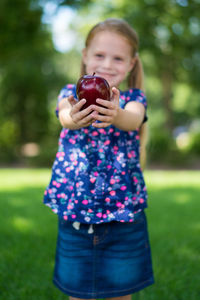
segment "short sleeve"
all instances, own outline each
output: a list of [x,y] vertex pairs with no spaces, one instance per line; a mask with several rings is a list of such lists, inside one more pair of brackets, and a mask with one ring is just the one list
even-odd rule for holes
[[144,92],[139,89],[130,89],[129,92],[129,97],[128,97],[129,99],[127,100],[131,101],[135,101],[143,104],[146,110],[147,108],[147,100],[145,95]]
[[64,98],[66,98],[70,96],[70,95],[74,95],[75,98],[76,96],[76,85],[72,84],[68,84],[63,88],[62,88],[58,96],[56,109],[55,111],[57,118],[58,116],[58,110],[59,112],[58,106],[59,102]]

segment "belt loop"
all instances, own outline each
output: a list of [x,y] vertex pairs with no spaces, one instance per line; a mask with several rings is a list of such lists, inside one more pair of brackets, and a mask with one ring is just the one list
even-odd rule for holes
[[94,224],[91,224],[88,230],[88,234],[92,234],[94,232],[93,225]]
[[80,228],[80,222],[73,222],[72,225],[76,230],[79,230]]

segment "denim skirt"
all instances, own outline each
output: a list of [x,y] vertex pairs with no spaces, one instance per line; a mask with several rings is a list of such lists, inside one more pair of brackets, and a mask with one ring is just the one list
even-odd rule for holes
[[148,235],[146,218],[144,210],[136,214],[134,223],[126,223],[114,221],[106,223],[96,224],[75,224],[59,218],[58,234],[56,254],[54,274],[53,282],[62,292],[70,296],[87,299],[117,297],[132,294],[154,283],[152,267],[150,246]]

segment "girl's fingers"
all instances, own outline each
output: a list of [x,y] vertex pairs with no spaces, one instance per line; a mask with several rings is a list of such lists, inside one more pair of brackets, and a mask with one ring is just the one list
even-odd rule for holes
[[[106,127],[110,125],[115,117],[116,116],[119,105],[119,90],[115,88],[112,88],[112,96],[110,101],[102,99],[97,99],[96,102],[102,106],[96,105],[91,105],[82,111],[81,109],[86,102],[85,98],[79,101],[78,102],[74,100],[73,96],[68,98],[70,103],[71,103],[72,107],[70,114],[74,122],[82,126],[88,126],[92,124],[93,126],[98,128],[102,127]],[[102,122],[100,123],[95,123],[96,120]]]
[[73,106],[77,104],[77,102],[74,97],[75,96],[71,95],[68,97],[68,100],[72,107]]
[[81,111],[75,112],[75,114],[72,107],[72,110],[70,114],[72,118],[73,122],[81,126],[88,126],[92,124],[95,120],[91,113],[92,113],[93,110],[91,106],[90,106],[85,109]]
[[91,113],[85,117],[81,120],[80,121],[81,124],[90,124],[94,122],[95,120],[92,114]]
[[92,106],[92,107],[94,111],[96,111],[101,114],[106,115],[112,115],[113,112],[112,109],[105,108],[101,106],[95,105]]
[[74,117],[78,120],[81,120],[82,119],[90,113],[91,113],[92,109],[91,106],[90,106],[85,109],[81,111],[82,106],[85,104],[86,100],[84,99],[83,99],[77,103],[73,106],[71,111],[70,114],[73,119]]
[[79,100],[81,101],[76,102],[72,109],[73,111],[73,113],[75,113],[79,112],[82,107],[86,102],[86,100],[84,99]]
[[119,102],[120,92],[117,88],[113,87],[112,90],[111,102],[115,101],[113,102],[118,103]]
[[104,128],[109,126],[110,125],[112,124],[110,123],[102,122],[100,123],[92,123],[92,126],[98,128]]
[[77,114],[77,118],[80,120],[84,118],[86,118],[90,117],[90,115],[93,110],[91,106],[87,107],[87,108],[83,110],[78,112]]
[[[94,111],[91,115],[93,116],[95,120],[102,122],[100,123],[94,123],[92,124],[93,126],[98,128],[102,127],[106,127],[112,124],[117,115],[119,108],[119,90],[115,88],[112,88],[112,96],[110,101],[101,99],[97,99],[96,102],[102,106],[94,105],[92,105],[92,107]],[[96,111],[96,115],[95,113]]]
[[[99,104],[100,104],[106,108],[110,109],[114,109],[115,108],[115,104],[111,101],[100,99],[99,98],[95,101]],[[95,105],[92,106],[95,107]]]
[[115,105],[119,106],[119,102],[120,92],[117,88],[113,87],[112,90],[112,94],[111,99],[110,101],[101,99],[98,99],[95,101],[103,106],[107,107],[105,108],[113,109],[117,106]]
[[112,116],[104,115],[96,114],[92,113],[91,116],[96,120],[100,121],[104,123],[105,121],[107,123],[111,123],[112,121]]

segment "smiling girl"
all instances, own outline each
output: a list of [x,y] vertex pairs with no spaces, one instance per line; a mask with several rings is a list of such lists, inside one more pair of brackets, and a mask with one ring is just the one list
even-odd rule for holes
[[[52,171],[52,178],[45,192],[44,203],[57,213],[59,222],[54,281],[57,287],[66,294],[70,296],[70,300],[106,298],[130,300],[132,294],[154,283],[152,268],[150,247],[148,235],[146,218],[144,210],[147,206],[147,193],[140,162],[141,154],[144,156],[145,143],[143,142],[146,130],[146,118],[147,103],[143,88],[143,69],[138,53],[138,38],[136,32],[122,19],[108,19],[93,27],[87,37],[82,57],[81,75],[93,73],[106,79],[111,87],[111,101],[97,99],[97,103],[104,106],[92,105],[81,111],[86,99],[77,102],[76,85],[68,84],[62,89],[58,98],[57,115],[63,127],[60,136],[58,150]],[[124,91],[119,90],[120,84],[127,81],[128,89]]]

